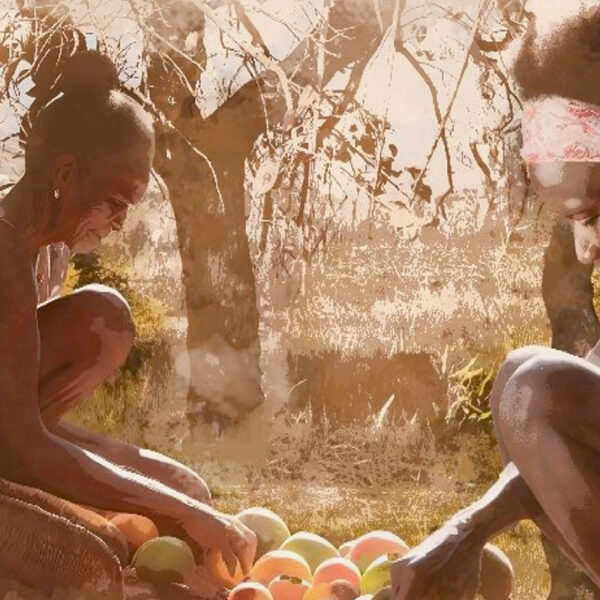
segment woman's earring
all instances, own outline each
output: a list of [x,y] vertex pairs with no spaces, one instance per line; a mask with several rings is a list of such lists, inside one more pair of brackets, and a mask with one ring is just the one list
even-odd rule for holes
[[59,191],[58,189],[54,189],[53,194],[54,198],[56,201],[60,200],[60,196]]

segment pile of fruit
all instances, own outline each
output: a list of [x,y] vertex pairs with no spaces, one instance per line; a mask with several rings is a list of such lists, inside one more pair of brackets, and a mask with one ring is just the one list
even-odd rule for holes
[[[255,533],[258,541],[255,563],[246,578],[239,568],[232,576],[218,553],[209,551],[204,566],[212,579],[229,592],[227,600],[393,600],[390,585],[391,580],[390,569],[393,562],[408,552],[409,547],[399,536],[387,531],[374,531],[336,547],[323,537],[309,532],[291,534],[285,522],[276,514],[266,508],[252,508],[241,512],[236,517]],[[196,568],[192,551],[183,541],[171,537],[156,537],[140,545],[133,558],[132,565],[144,579],[158,578],[185,582],[186,574]],[[512,582],[512,570],[507,558],[497,549],[489,550],[485,553],[498,563],[492,569],[492,579],[499,579],[504,591],[498,589],[498,584],[495,580],[490,589],[491,595],[488,600],[508,598]]]

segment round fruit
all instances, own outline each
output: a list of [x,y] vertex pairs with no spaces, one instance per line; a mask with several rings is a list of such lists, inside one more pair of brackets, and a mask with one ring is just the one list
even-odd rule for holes
[[348,559],[339,557],[326,560],[318,566],[314,573],[313,580],[313,584],[329,582],[336,580],[345,580],[352,584],[357,590],[360,586],[361,574],[357,566]]
[[269,590],[274,600],[302,600],[305,593],[311,586],[308,582],[302,580],[296,577],[291,577],[284,575],[282,575],[271,581],[269,585]]
[[256,582],[246,581],[248,582],[243,582],[234,587],[230,592],[228,596],[228,600],[273,600],[273,597],[267,588],[261,584]]
[[508,557],[498,548],[491,544],[486,544],[482,555],[479,594],[486,600],[506,600],[510,597],[513,585],[514,573],[512,565]]
[[290,537],[290,532],[285,522],[275,513],[266,508],[258,507],[252,507],[241,512],[235,517],[256,534],[258,545],[257,543],[256,560],[268,552],[279,548],[288,537]]
[[250,579],[268,585],[272,580],[281,575],[298,578],[312,583],[312,576],[309,565],[303,557],[293,552],[285,550],[275,550],[265,554],[255,563],[250,572]]
[[230,589],[234,587],[242,581],[244,576],[241,566],[237,560],[236,562],[235,573],[231,575],[221,554],[217,549],[211,549],[207,552],[206,559],[206,565],[209,575],[216,583],[225,588]]
[[404,555],[409,549],[408,545],[399,537],[391,532],[383,531],[372,531],[358,538],[353,544],[348,556],[359,568],[363,572],[377,557],[390,553]]
[[391,584],[391,566],[400,556],[396,554],[390,554],[381,556],[368,566],[362,575],[360,588],[362,594],[374,594],[382,588]]
[[352,541],[347,541],[342,544],[338,549],[339,554],[343,557],[347,557],[352,547],[354,542]]
[[370,600],[395,600],[393,595],[391,586],[385,586],[372,596]]
[[159,536],[159,532],[156,526],[152,520],[146,517],[140,515],[125,513],[118,513],[109,519],[111,523],[117,527],[125,537],[130,551],[134,551],[146,542]]
[[355,600],[359,595],[359,593],[353,585],[346,581],[340,580],[336,580],[336,581],[318,584],[313,586],[307,590],[302,600]]
[[131,563],[141,578],[153,582],[183,582],[185,575],[194,570],[195,564],[194,557],[191,549],[185,542],[175,537],[165,536],[152,539],[140,546],[134,555]]
[[307,532],[298,532],[290,537],[282,544],[281,549],[291,551],[303,556],[308,563],[312,573],[324,561],[330,558],[339,557],[338,551],[329,541],[322,537],[313,533]]

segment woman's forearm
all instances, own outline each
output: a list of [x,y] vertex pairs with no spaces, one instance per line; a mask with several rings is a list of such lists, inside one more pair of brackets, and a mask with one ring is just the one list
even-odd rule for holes
[[121,467],[95,454],[48,432],[43,438],[32,443],[33,452],[21,456],[26,483],[39,487],[73,502],[97,507],[103,509],[142,514],[152,519],[165,520],[176,526],[181,526],[194,516],[200,519],[204,516],[208,518],[217,518],[218,513],[187,496],[157,481]]
[[129,469],[133,469],[141,474],[156,480],[201,502],[211,504],[210,492],[204,481],[191,469],[173,459],[157,452],[141,448],[91,432],[69,424],[59,423],[53,430],[57,435],[114,463]]

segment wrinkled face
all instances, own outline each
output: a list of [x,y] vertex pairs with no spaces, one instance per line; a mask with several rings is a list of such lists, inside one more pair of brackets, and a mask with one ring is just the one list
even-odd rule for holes
[[541,195],[544,202],[554,212],[572,220],[576,253],[579,261],[586,264],[593,263],[596,270],[600,273],[600,163],[568,163],[555,162],[528,165],[532,183]]
[[101,241],[113,231],[117,231],[122,228],[129,207],[141,200],[147,188],[149,173],[114,161],[106,161],[105,164],[96,165],[93,172],[83,180],[79,177],[74,177],[69,185],[60,191],[64,206],[62,219],[64,234],[64,241],[73,253],[87,253],[97,247]]

